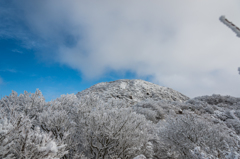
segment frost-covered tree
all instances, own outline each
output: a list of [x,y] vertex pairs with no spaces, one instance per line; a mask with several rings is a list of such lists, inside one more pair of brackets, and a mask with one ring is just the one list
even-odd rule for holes
[[86,139],[84,144],[86,149],[91,155],[88,157],[99,159],[104,159],[113,157],[128,159],[135,157],[137,154],[141,154],[142,152],[146,151],[144,145],[146,145],[149,139],[148,132],[149,126],[150,123],[146,121],[145,117],[137,114],[133,112],[129,108],[115,109],[108,109],[99,107],[94,110],[94,111],[89,114],[84,122],[85,126],[83,130],[83,137]]
[[66,145],[66,149],[70,152],[62,158],[84,158],[83,154],[90,158],[94,157],[99,158],[130,158],[135,156],[141,152],[142,153],[150,158],[153,155],[152,144],[148,141],[150,137],[148,133],[151,123],[146,120],[144,116],[134,113],[131,108],[127,108],[119,101],[113,101],[103,102],[98,98],[91,94],[85,98],[79,99],[74,95],[63,95],[55,100],[48,103],[49,106],[44,107],[42,112],[38,113],[37,123],[36,125],[40,126],[43,131],[52,133],[52,137],[62,140]]
[[3,98],[0,101],[0,150],[0,156],[4,158],[8,157],[13,158],[35,158],[60,158],[68,152],[65,149],[66,146],[63,141],[51,137],[51,133],[41,131],[37,125],[35,125],[38,115],[38,113],[42,112],[43,108],[46,107],[45,101],[40,91],[38,90],[33,94],[25,92],[17,97],[17,93],[13,91],[11,95]]
[[65,149],[66,145],[60,140],[55,140],[51,137],[51,133],[49,133],[41,132],[39,127],[36,127],[35,130],[28,129],[24,129],[20,135],[19,139],[16,143],[16,147],[15,145],[14,148],[16,151],[16,158],[23,159],[28,158],[35,159],[44,158],[49,159],[56,158],[60,158],[66,154],[67,154],[67,150],[66,152]]
[[0,158],[44,158],[79,159],[120,159],[141,158],[153,159],[174,158],[185,159],[189,158],[196,159],[218,159],[222,158],[235,159],[239,156],[239,136],[237,135],[240,130],[239,126],[240,113],[239,109],[240,99],[227,96],[221,96],[217,95],[200,97],[189,100],[185,102],[175,102],[162,100],[158,101],[148,100],[140,102],[132,106],[128,105],[119,99],[112,99],[104,100],[92,93],[88,93],[86,96],[78,98],[73,94],[64,95],[50,102],[45,102],[44,98],[38,89],[34,94],[25,92],[18,96],[15,91],[9,96],[5,97],[0,100]]
[[21,127],[21,125],[18,125],[18,127],[15,127],[15,130],[12,124],[5,118],[2,117],[0,120],[0,158],[4,158],[9,159],[14,157],[14,155],[12,151],[12,148],[14,144],[14,138],[15,140],[13,133],[19,132],[18,131],[19,127]]
[[38,115],[39,117],[37,121],[37,125],[38,125],[46,132],[51,132],[53,138],[61,140],[66,144],[66,148],[69,152],[68,154],[63,157],[66,158],[71,158],[79,153],[77,150],[77,145],[79,144],[80,140],[76,135],[76,123],[75,123],[77,112],[76,104],[78,104],[78,100],[74,94],[70,94],[68,95],[63,95],[55,100],[50,102],[49,103],[50,106],[44,108],[42,112]]
[[34,131],[31,127],[32,126],[31,121],[27,116],[19,115],[11,116],[9,120],[8,120],[5,114],[1,114],[0,121],[0,157],[5,158],[9,158],[28,159],[51,158],[59,158],[66,154],[65,145],[62,141],[51,138],[51,134],[46,133],[41,131],[37,126]]
[[226,133],[224,133],[224,129],[211,123],[204,119],[200,118],[195,115],[187,114],[189,115],[183,115],[168,119],[160,128],[159,133],[159,140],[160,138],[159,146],[159,150],[158,154],[163,156],[167,156],[177,158],[182,158],[186,159],[188,158],[192,158],[192,154],[191,150],[193,150],[198,146],[202,151],[208,155],[211,155],[215,157],[224,156],[224,151],[228,152],[230,147],[236,151],[239,149],[238,141],[232,138]]
[[48,103],[46,103],[44,98],[40,90],[37,89],[35,93],[29,93],[26,91],[24,91],[24,94],[21,94],[18,96],[17,92],[13,91],[12,92],[10,95],[5,97],[0,100],[0,108],[5,109],[5,111],[15,111],[23,113],[24,116],[28,116],[31,119],[36,119],[38,113],[43,111],[43,108],[48,106]]

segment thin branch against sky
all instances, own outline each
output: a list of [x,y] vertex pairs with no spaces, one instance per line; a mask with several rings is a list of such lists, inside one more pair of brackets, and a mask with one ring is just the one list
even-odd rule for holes
[[[236,33],[238,38],[239,36],[240,38],[240,29],[226,18],[224,17],[226,16],[221,16],[219,19],[220,21],[226,25],[231,29],[232,29],[232,31]],[[239,75],[240,73],[240,67],[238,67]]]
[[226,16],[221,16],[219,19],[219,20],[231,29],[232,29],[232,31],[236,33],[239,38],[240,36],[240,29],[226,18],[224,17]]

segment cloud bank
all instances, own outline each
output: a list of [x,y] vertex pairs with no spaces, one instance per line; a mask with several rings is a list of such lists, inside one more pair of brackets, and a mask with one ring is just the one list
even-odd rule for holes
[[[217,0],[208,1],[172,0],[168,1],[160,0],[124,0],[118,1],[104,0],[100,1],[94,0],[89,1],[77,0],[44,0],[40,1],[22,0],[23,1],[12,0],[9,8],[15,8],[14,13],[4,10],[9,17],[16,16],[17,13],[21,15],[15,22],[21,24],[21,28],[15,28],[13,24],[8,24],[12,30],[15,30],[15,36],[19,37],[23,35],[26,46],[45,48],[50,49],[41,55],[55,60],[55,61],[69,66],[80,71],[84,77],[92,79],[101,77],[111,71],[131,71],[140,77],[149,76],[153,77],[152,82],[175,89],[191,97],[202,95],[217,93],[239,96],[240,92],[240,77],[236,69],[240,66],[240,39],[218,20],[221,15],[225,15],[238,26],[240,26],[240,3],[236,0],[230,2],[226,0],[219,1]],[[14,36],[9,32],[0,33],[0,36]],[[9,20],[5,20],[5,24],[10,23]]]

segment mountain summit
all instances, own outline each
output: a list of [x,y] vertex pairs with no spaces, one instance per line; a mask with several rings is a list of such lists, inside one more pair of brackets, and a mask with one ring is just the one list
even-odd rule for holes
[[156,101],[162,100],[183,102],[189,99],[190,98],[170,88],[161,86],[142,80],[136,79],[131,80],[125,79],[121,79],[123,80],[118,80],[110,82],[105,82],[99,83],[91,87],[76,94],[78,98],[82,98],[85,96],[90,95],[90,94],[98,97],[104,101],[108,101],[110,99],[118,99],[126,101],[128,103],[134,104],[145,100],[150,99]]

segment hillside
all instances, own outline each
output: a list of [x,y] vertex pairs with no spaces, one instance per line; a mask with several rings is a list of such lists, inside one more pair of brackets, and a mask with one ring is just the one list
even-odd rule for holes
[[79,159],[173,159],[238,159],[240,155],[240,98],[217,95],[196,97],[192,99],[172,89],[141,80],[116,80],[118,81],[100,83],[78,93],[76,95],[72,94],[64,95],[50,102],[45,102],[42,93],[38,90],[34,93],[25,92],[19,95],[13,91],[10,95],[5,97],[0,100],[0,158],[22,158],[23,155],[35,159],[44,158]]

